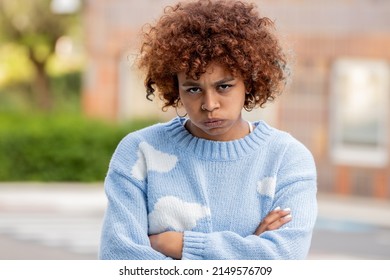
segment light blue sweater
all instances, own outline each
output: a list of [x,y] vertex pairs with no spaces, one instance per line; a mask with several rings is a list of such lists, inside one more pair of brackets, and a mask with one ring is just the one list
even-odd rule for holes
[[[304,146],[287,133],[274,129],[262,121],[253,123],[256,127],[252,133],[241,139],[227,142],[211,141],[194,137],[183,126],[185,119],[176,118],[167,123],[159,124],[131,133],[122,140],[112,157],[105,183],[108,205],[103,225],[99,258],[104,259],[170,259],[151,248],[148,235],[171,230],[184,232],[183,259],[304,259],[307,255],[317,214],[316,188],[316,171],[312,155]],[[259,236],[253,235],[261,220],[271,211],[278,206],[282,208],[290,208],[293,220],[277,230],[265,232]]]

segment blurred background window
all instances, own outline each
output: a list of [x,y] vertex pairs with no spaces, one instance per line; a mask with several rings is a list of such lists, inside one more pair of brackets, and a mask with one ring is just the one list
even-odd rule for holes
[[386,166],[388,159],[388,137],[389,133],[388,128],[388,114],[390,99],[390,65],[385,61],[375,60],[339,59],[334,63],[332,71],[331,88],[330,127],[331,135],[331,156],[335,163],[342,164],[379,167]]

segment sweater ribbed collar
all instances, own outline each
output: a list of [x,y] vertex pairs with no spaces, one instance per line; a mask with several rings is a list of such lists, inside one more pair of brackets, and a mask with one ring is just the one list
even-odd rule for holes
[[253,132],[240,139],[229,141],[214,141],[196,137],[191,134],[184,126],[186,119],[184,118],[176,117],[166,124],[167,132],[177,148],[192,156],[210,160],[223,160],[221,161],[235,160],[250,155],[263,146],[269,138],[272,132],[272,128],[263,121],[254,122],[255,128]]

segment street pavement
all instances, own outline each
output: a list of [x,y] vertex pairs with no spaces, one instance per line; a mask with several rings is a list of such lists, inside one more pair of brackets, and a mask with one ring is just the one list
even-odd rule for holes
[[[0,183],[0,260],[31,260],[35,259],[54,260],[90,260],[97,259],[101,225],[106,205],[106,201],[102,183],[90,184],[68,183]],[[334,195],[318,193],[319,214],[313,235],[312,245],[307,259],[331,259],[335,260],[344,259],[390,259],[390,201],[351,197],[342,197]]]
[[56,183],[50,184],[0,183],[0,259],[77,259],[97,259],[97,253],[100,236],[100,230],[106,202],[103,190],[102,184],[68,184]]

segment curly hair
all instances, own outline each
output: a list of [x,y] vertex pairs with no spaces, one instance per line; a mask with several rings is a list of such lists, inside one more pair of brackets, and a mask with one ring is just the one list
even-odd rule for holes
[[141,69],[146,70],[145,84],[146,88],[146,97],[151,101],[157,89],[158,96],[164,101],[163,110],[170,106],[177,107],[179,99],[177,73],[185,72],[188,77],[197,80],[205,71],[210,62],[216,62],[229,69],[232,75],[238,75],[243,78],[247,91],[244,108],[249,111],[256,107],[262,107],[267,101],[272,100],[281,92],[286,80],[286,57],[273,31],[274,27],[273,23],[268,17],[260,17],[254,4],[239,1],[207,0],[200,0],[191,2],[182,2],[164,9],[164,14],[154,26],[149,25],[147,30],[143,33],[144,39],[141,49],[139,65]]

